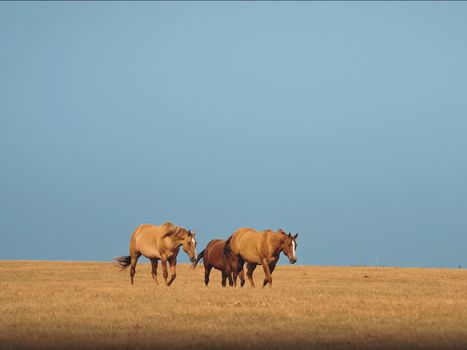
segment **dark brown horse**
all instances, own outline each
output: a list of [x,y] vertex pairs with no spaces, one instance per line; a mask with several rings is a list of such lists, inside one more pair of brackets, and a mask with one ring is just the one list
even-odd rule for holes
[[[142,255],[151,260],[152,267],[152,276],[157,285],[158,284],[157,275],[158,260],[161,260],[165,283],[170,287],[176,276],[176,259],[181,245],[193,263],[196,259],[196,245],[195,234],[184,228],[174,225],[168,221],[160,226],[145,224],[138,226],[131,237],[130,244],[130,256],[123,256],[113,259],[123,268],[130,266],[131,285],[134,281],[135,270],[138,258]],[[171,271],[171,279],[167,281],[168,276],[167,265],[168,261]]]
[[236,264],[237,260],[233,255],[228,259],[225,258],[224,253],[224,247],[225,241],[223,240],[216,239],[210,241],[202,252],[200,252],[195,262],[193,263],[192,268],[194,269],[200,260],[203,260],[205,272],[205,285],[208,286],[210,273],[212,268],[214,268],[221,271],[222,279],[222,287],[226,287],[226,280],[229,279],[229,285],[233,287],[233,283],[232,274],[234,269],[236,269]]
[[243,286],[244,281],[243,274],[243,268],[245,261],[247,264],[247,276],[253,288],[255,285],[252,277],[257,265],[262,265],[265,275],[263,287],[267,284],[272,288],[272,279],[271,275],[275,268],[281,252],[283,252],[288,258],[290,263],[294,264],[297,260],[296,253],[296,240],[298,233],[294,236],[286,233],[282,230],[275,232],[271,230],[259,231],[249,228],[241,228],[228,238],[224,247],[226,257],[233,256],[238,259],[236,267],[233,272],[234,281],[239,275]]

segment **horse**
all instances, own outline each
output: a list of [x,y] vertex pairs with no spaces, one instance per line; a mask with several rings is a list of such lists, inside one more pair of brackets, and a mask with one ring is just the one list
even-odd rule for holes
[[[130,240],[130,256],[121,256],[114,259],[121,268],[124,269],[130,266],[130,271],[131,285],[134,284],[135,269],[139,257],[143,255],[151,261],[152,269],[152,277],[158,286],[157,274],[158,260],[161,260],[163,275],[166,285],[170,286],[176,278],[176,259],[181,245],[192,262],[196,261],[196,246],[195,233],[190,230],[174,225],[169,221],[160,226],[148,224],[143,224],[137,227],[133,233]],[[171,272],[171,277],[168,282],[167,262],[169,263]]]
[[193,270],[197,265],[200,260],[203,260],[205,272],[205,283],[206,287],[208,286],[210,273],[212,268],[214,268],[221,271],[222,279],[221,285],[224,287],[226,286],[226,281],[228,278],[229,284],[232,287],[234,283],[232,277],[233,270],[236,268],[237,259],[233,256],[228,259],[225,258],[224,253],[224,248],[225,240],[215,239],[209,242],[204,250],[200,252],[192,266]]
[[268,284],[272,288],[272,274],[282,251],[288,258],[290,263],[293,264],[297,262],[296,251],[297,244],[296,241],[298,234],[293,235],[285,233],[281,228],[277,232],[270,230],[258,231],[251,228],[241,228],[232,234],[225,243],[224,248],[224,253],[227,258],[234,255],[238,260],[236,267],[233,271],[234,282],[240,276],[242,287],[244,283],[243,268],[246,261],[247,265],[247,276],[252,287],[256,287],[252,277],[257,265],[262,265],[265,276],[263,283],[263,288]]

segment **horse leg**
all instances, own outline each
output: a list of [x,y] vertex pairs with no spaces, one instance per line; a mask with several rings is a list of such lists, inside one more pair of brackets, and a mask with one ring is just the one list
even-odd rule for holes
[[226,286],[227,275],[225,271],[223,270],[221,270],[222,281],[221,284],[224,289]]
[[233,277],[232,279],[232,274],[231,272],[227,274],[227,276],[229,283],[229,287],[233,287],[234,286]]
[[272,279],[269,267],[269,265],[265,259],[262,262],[263,269],[265,274],[265,278],[263,284],[263,289],[269,282],[269,287],[272,287]]
[[237,275],[235,271],[236,270],[232,270],[230,275],[230,279],[232,279],[233,285],[235,287],[237,287]]
[[243,267],[241,271],[240,270],[238,277],[239,275],[240,281],[240,286],[243,287],[245,283],[244,271]]
[[253,273],[257,266],[256,264],[248,264],[247,267],[247,277],[250,282],[251,286],[254,288],[255,286],[253,278]]
[[157,273],[158,263],[157,259],[151,259],[152,270],[151,273],[153,278],[156,283],[157,286],[158,284]]
[[207,264],[204,265],[205,271],[205,286],[207,287],[209,283],[209,278],[212,267],[211,265]]
[[240,273],[236,270],[238,269],[233,269],[232,274],[234,282],[235,288],[237,284],[238,273]]
[[271,274],[272,276],[272,274],[275,269],[277,261],[275,261],[269,264],[270,275]]
[[171,277],[167,285],[169,286],[172,284],[176,277],[176,256],[171,256],[173,257],[169,258],[169,262],[171,273]]
[[235,279],[233,277],[237,268],[237,261],[233,259],[232,259],[227,263],[226,263],[224,267],[224,271],[229,282],[229,286],[231,287],[235,286],[236,288],[236,276]]
[[[232,287],[234,286],[234,281],[232,277],[236,268],[237,264],[231,258],[230,260],[224,259],[224,266],[222,270],[222,277],[228,279],[229,283],[229,286]],[[236,285],[236,280],[235,282],[235,287]]]
[[136,267],[138,259],[141,255],[140,253],[134,252],[130,252],[131,260],[130,271],[131,285],[134,285],[134,278],[136,271]]
[[270,277],[270,281],[269,284],[271,288],[272,286],[272,274],[275,269],[277,263],[279,259],[279,255],[274,261],[269,264],[269,268],[271,279]]
[[276,262],[271,263],[269,266],[270,275],[269,284],[270,289],[272,286],[272,274],[276,266],[276,265],[277,260]]
[[236,285],[237,277],[239,277],[241,281],[241,286],[242,288],[245,282],[243,270],[243,265],[244,267],[245,262],[242,258],[238,257],[237,261],[237,265],[236,268],[233,269],[233,276],[235,287]]
[[167,282],[168,275],[167,264],[167,260],[165,259],[161,259],[161,263],[163,272],[163,277],[166,284],[167,286],[168,284],[168,280]]

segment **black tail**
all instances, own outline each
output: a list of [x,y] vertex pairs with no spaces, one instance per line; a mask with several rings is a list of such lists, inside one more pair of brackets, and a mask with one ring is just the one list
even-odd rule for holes
[[192,268],[192,269],[196,269],[195,268],[197,265],[199,261],[203,259],[205,250],[204,250],[202,251],[198,254],[197,258],[194,263],[193,261]]
[[122,269],[124,269],[131,265],[131,257],[129,256],[121,256],[113,259],[119,266]]

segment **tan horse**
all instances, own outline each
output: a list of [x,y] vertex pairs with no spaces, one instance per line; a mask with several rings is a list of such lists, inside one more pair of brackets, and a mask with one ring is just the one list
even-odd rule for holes
[[[176,259],[181,245],[192,262],[196,261],[196,245],[195,234],[184,228],[174,225],[168,221],[160,226],[145,224],[139,225],[130,238],[130,256],[123,256],[113,259],[118,263],[122,269],[130,266],[130,270],[131,284],[134,285],[134,280],[135,270],[138,258],[142,255],[151,260],[152,267],[152,276],[157,285],[158,284],[157,275],[158,260],[161,260],[163,275],[166,284],[170,287],[176,276]],[[167,281],[168,275],[167,266],[167,262],[169,262],[171,273],[171,279]]]
[[242,287],[244,283],[243,270],[243,265],[247,261],[247,276],[253,288],[255,285],[252,277],[257,265],[262,265],[265,275],[263,287],[267,284],[272,288],[272,279],[271,275],[275,268],[281,252],[283,252],[288,258],[290,263],[294,264],[297,260],[296,253],[296,241],[298,234],[294,235],[288,234],[281,230],[275,232],[271,230],[259,231],[249,228],[241,228],[228,238],[225,244],[225,255],[227,258],[231,254],[238,258],[237,269],[233,271],[234,281],[239,275]]

